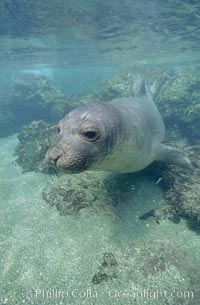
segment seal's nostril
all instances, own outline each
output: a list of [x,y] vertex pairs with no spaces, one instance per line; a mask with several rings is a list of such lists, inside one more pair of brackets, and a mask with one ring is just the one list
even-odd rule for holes
[[49,160],[54,162],[55,163],[56,163],[58,159],[62,156],[63,153],[61,149],[55,147],[51,149],[49,153]]

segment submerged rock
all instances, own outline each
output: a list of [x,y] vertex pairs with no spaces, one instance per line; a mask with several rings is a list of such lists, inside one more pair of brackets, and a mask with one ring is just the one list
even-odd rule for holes
[[171,207],[171,211],[173,211],[173,215],[187,219],[189,226],[194,229],[200,229],[200,162],[199,158],[200,150],[200,143],[199,145],[193,146],[190,150],[190,157],[193,161],[196,167],[193,173],[188,173],[180,169],[174,169],[173,175],[175,179],[172,187],[167,191],[166,198],[167,204]]
[[[200,93],[199,89],[200,77],[191,69],[186,69],[165,74],[165,83],[156,97],[156,101],[167,124],[167,130],[169,130],[168,138],[178,139],[183,142],[182,137],[187,136],[188,141],[197,141],[199,138],[199,100]],[[100,195],[106,202],[118,203],[132,196],[126,185],[131,185],[131,179],[125,175],[101,181],[96,178],[93,181],[86,175],[71,176],[63,181],[54,182],[47,187],[43,194],[46,201],[52,206],[56,206],[60,213],[64,215],[76,213],[85,208],[91,208]],[[157,183],[162,186],[166,193],[166,200],[167,204],[163,205],[161,209],[153,211],[149,216],[156,218],[158,222],[163,217],[167,217],[171,219],[175,222],[179,221],[181,217],[187,218],[189,223],[198,226],[200,221],[199,196],[200,192],[199,188],[200,176],[198,168],[193,173],[185,171],[179,168],[159,163],[154,163],[149,168],[136,175],[144,175],[152,179]],[[40,165],[44,157],[45,153],[53,141],[55,133],[55,127],[41,121],[34,121],[30,125],[26,126],[18,136],[19,144],[16,150],[17,162],[22,167],[24,171],[33,170],[40,171]],[[128,73],[123,76],[114,76],[112,80],[108,81],[105,86],[97,90],[93,95],[73,101],[73,105],[80,105],[98,98],[99,99],[109,100],[112,98],[131,95],[132,81],[134,73]],[[39,94],[38,105],[41,107],[49,105],[47,96],[52,92],[48,93],[49,83],[46,78],[36,78],[29,88],[30,79],[27,81],[19,81],[16,88],[20,88],[20,97],[24,94],[27,98],[27,106],[33,97],[34,98]],[[188,152],[194,162],[199,166],[198,156],[200,151],[199,144],[191,148]],[[162,72],[156,72],[150,76],[147,72],[146,77],[150,84],[156,79],[156,75],[161,78]],[[101,195],[96,189],[94,185],[96,183],[101,189]],[[58,106],[64,104],[57,102],[54,105],[51,97],[52,105]],[[55,90],[53,97],[61,95]],[[91,177],[96,177],[92,173]],[[44,100],[40,99],[44,96]]]
[[104,254],[102,258],[102,262],[98,268],[97,273],[93,276],[92,281],[93,284],[99,284],[103,281],[106,281],[116,279],[117,277],[118,270],[117,269],[118,264],[116,259],[113,253],[108,253],[104,253]]
[[127,97],[131,96],[133,78],[133,74],[131,73],[126,73],[122,74],[117,74],[115,75],[109,80],[104,81],[97,86],[93,93],[94,98],[97,99],[104,101],[109,101],[115,98],[122,97]]
[[200,186],[200,164],[198,157],[200,150],[200,144],[190,148],[187,152],[195,167],[194,172],[188,171],[172,165],[167,165],[162,163],[156,162],[143,171],[137,173],[132,175],[109,175],[102,179],[97,177],[95,173],[84,173],[76,175],[64,175],[63,178],[50,182],[44,190],[43,197],[51,206],[56,206],[61,215],[75,214],[81,210],[86,208],[96,212],[100,209],[106,213],[110,213],[114,216],[118,217],[119,209],[115,207],[120,207],[133,198],[135,190],[132,187],[144,178],[159,185],[165,191],[165,199],[162,205],[158,208],[154,208],[150,207],[148,211],[138,217],[143,222],[153,217],[158,224],[163,219],[169,219],[178,224],[181,218],[187,219],[188,223],[191,227],[200,227]]
[[50,123],[55,123],[63,117],[68,112],[73,108],[73,103],[71,99],[64,96],[60,89],[55,85],[45,76],[40,75],[36,75],[29,73],[27,73],[20,76],[14,80],[10,90],[11,92],[1,104],[0,125],[0,137],[7,136],[18,132],[24,125],[29,123],[35,120],[43,120]]
[[82,210],[82,209],[89,208],[91,212],[96,212],[100,209],[104,211],[104,213],[112,213],[112,209],[115,204],[117,199],[114,193],[107,188],[105,179],[99,177],[95,174],[86,172],[76,175],[65,175],[56,180],[50,181],[44,189],[42,195],[44,200],[49,204],[56,207],[59,212],[62,216],[68,215],[75,214]]
[[55,126],[52,126],[42,121],[34,121],[23,128],[21,132],[18,135],[19,143],[15,151],[16,161],[22,168],[24,172],[29,171],[41,171],[41,164],[43,161],[47,150],[50,146],[54,139],[57,133]]
[[61,118],[71,109],[66,97],[63,94],[60,89],[51,82],[46,76],[36,75],[29,73],[27,73],[20,76],[16,79],[13,84],[13,88],[9,99],[8,98],[7,106],[10,112],[12,112],[19,125],[26,124],[34,120],[44,120],[47,122],[55,122]]
[[85,188],[82,179],[77,180],[75,177],[70,177],[72,178],[63,181],[59,180],[58,181],[50,182],[47,186],[43,191],[43,199],[52,206],[56,206],[61,216],[62,215],[68,215],[73,214],[79,212],[82,208],[90,207],[97,198],[92,191],[88,192]]
[[[200,150],[200,143],[187,149],[187,152],[194,165],[194,170],[193,172],[185,170],[175,166],[170,166],[162,167],[162,171],[160,171],[160,179],[159,183],[165,191],[165,202],[160,208],[155,210],[151,210],[143,215],[139,216],[141,220],[145,220],[152,216],[158,223],[162,219],[168,218],[169,219],[176,223],[179,223],[181,218],[185,218],[188,222],[189,226],[195,230],[200,229],[200,162],[199,158]],[[159,175],[159,164],[154,167],[150,167],[147,171],[154,176],[154,174]],[[151,171],[155,168],[155,172]]]
[[164,118],[167,126],[178,126],[183,136],[187,137],[189,141],[193,141],[199,139],[200,125],[199,121],[200,113],[200,75],[198,69],[188,68],[186,69],[180,70],[170,73],[166,78],[165,82],[160,91],[156,99],[155,99]]

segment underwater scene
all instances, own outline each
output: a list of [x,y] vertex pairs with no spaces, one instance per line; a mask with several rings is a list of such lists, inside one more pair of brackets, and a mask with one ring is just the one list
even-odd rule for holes
[[0,5],[0,224],[0,305],[200,305],[200,92],[200,0],[1,0]]

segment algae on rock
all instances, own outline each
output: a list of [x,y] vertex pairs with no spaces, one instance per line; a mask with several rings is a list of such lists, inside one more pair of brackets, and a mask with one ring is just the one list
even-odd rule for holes
[[179,70],[172,73],[170,77],[167,78],[159,93],[159,94],[155,100],[164,119],[169,126],[178,125],[183,135],[183,136],[187,136],[188,140],[199,139],[200,125],[199,121],[200,115],[200,75],[195,69],[187,68],[188,69]]
[[17,78],[14,82],[13,89],[7,106],[9,110],[13,113],[19,125],[27,124],[34,120],[43,120],[50,123],[55,122],[61,118],[71,109],[66,98],[58,87],[54,85],[47,77],[39,75],[35,75],[30,73],[26,73]]
[[57,133],[55,126],[52,126],[42,121],[33,121],[32,123],[24,127],[18,136],[19,143],[15,151],[16,158],[16,162],[21,166],[24,172],[29,171],[40,171],[41,163],[43,162],[46,152],[51,145],[54,140]]
[[104,212],[106,215],[114,213],[112,211],[118,199],[114,192],[107,188],[107,179],[103,176],[95,173],[89,172],[85,172],[77,175],[69,175],[65,174],[55,181],[50,181],[44,189],[42,195],[46,202],[51,206],[55,206],[59,212],[61,216],[72,215],[76,215],[76,214],[89,209],[91,214],[92,213]]
[[116,98],[123,97],[127,97],[131,96],[132,83],[133,79],[133,74],[129,73],[124,73],[126,74],[116,74],[109,80],[104,81],[99,84],[96,87],[93,93],[94,98],[104,101],[108,101],[113,99]]

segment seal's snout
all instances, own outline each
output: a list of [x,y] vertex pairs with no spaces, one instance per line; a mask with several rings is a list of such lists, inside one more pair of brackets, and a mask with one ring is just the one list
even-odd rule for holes
[[63,151],[60,149],[56,147],[53,148],[48,151],[47,158],[48,163],[51,163],[56,164],[56,163],[61,156],[63,155]]

